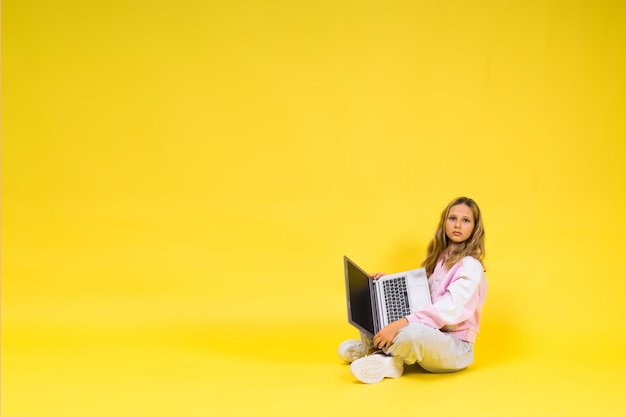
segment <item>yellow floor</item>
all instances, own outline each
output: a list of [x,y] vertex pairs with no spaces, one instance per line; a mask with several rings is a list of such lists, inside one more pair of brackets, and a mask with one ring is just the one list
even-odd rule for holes
[[[376,414],[409,410],[440,415],[512,416],[623,416],[626,410],[623,398],[626,364],[619,349],[608,351],[578,347],[571,338],[562,344],[564,352],[518,351],[508,343],[497,343],[497,337],[477,345],[477,362],[463,373],[444,375],[429,374],[414,368],[407,368],[403,377],[373,385],[361,384],[351,376],[348,365],[338,361],[335,354],[337,343],[355,334],[341,322],[337,299],[309,300],[308,307],[323,306],[319,319],[262,320],[263,313],[246,321],[215,322],[213,317],[190,312],[204,310],[202,304],[175,303],[166,306],[169,300],[100,300],[115,307],[114,317],[88,323],[84,315],[96,306],[73,306],[69,300],[58,300],[59,305],[30,306],[45,311],[46,318],[37,323],[10,321],[11,306],[5,306],[3,365],[3,416],[241,416],[258,414],[317,416],[359,412]],[[138,312],[145,309],[146,315],[124,318],[123,309]],[[168,309],[171,317],[148,318],[147,311],[164,313]],[[75,316],[59,322],[61,313]],[[251,308],[263,308],[260,303]]]
[[[598,335],[591,331],[577,335],[529,328],[523,324],[527,313],[508,310],[521,301],[508,297],[494,277],[481,334],[476,346],[477,362],[465,372],[445,375],[429,374],[409,366],[401,378],[372,385],[361,384],[352,377],[348,366],[335,357],[338,343],[357,334],[346,322],[341,265],[338,257],[334,275],[321,278],[312,273],[298,275],[303,280],[296,285],[285,272],[259,274],[267,290],[258,293],[258,283],[248,280],[249,289],[236,298],[237,284],[192,294],[172,280],[170,294],[140,293],[127,275],[129,288],[121,288],[113,295],[104,282],[99,293],[66,289],[63,295],[42,279],[40,286],[50,293],[44,294],[35,287],[30,298],[11,299],[11,284],[6,282],[3,305],[2,396],[2,415],[10,417],[42,416],[210,416],[283,415],[319,416],[361,413],[374,414],[416,412],[441,415],[512,416],[623,416],[626,410],[623,394],[626,368],[620,334]],[[17,265],[7,261],[19,258],[16,250],[5,256],[5,270],[41,270],[47,266]],[[297,287],[303,292],[299,300],[294,296],[279,300]],[[313,287],[310,282],[329,287],[328,294]],[[98,275],[97,270],[88,268],[73,272]],[[68,259],[72,254],[56,254]]]
[[[450,375],[432,375],[408,367],[403,377],[367,386],[356,381],[335,355],[339,343],[358,334],[347,324],[342,259],[344,252],[368,269],[397,270],[414,264],[424,244],[399,228],[382,233],[374,244],[355,233],[363,223],[348,210],[340,214],[335,206],[283,203],[236,206],[210,211],[210,222],[204,210],[185,202],[187,216],[171,215],[177,211],[157,203],[133,205],[129,200],[118,212],[109,206],[54,203],[41,207],[5,204],[2,267],[2,415],[7,417],[84,416],[241,416],[261,414],[314,416],[347,413],[402,413],[411,408],[440,415],[518,416],[622,416],[626,413],[623,345],[626,335],[620,324],[624,314],[618,264],[597,263],[592,274],[587,271],[595,259],[617,256],[619,245],[599,242],[594,248],[577,245],[577,231],[559,230],[560,249],[549,233],[532,242],[532,277],[524,266],[526,244],[517,246],[513,254],[504,216],[492,216],[487,277],[490,284],[476,349],[476,363],[466,371]],[[577,268],[566,268],[554,258],[582,259]],[[396,210],[400,218],[411,218],[410,210]],[[605,282],[592,283],[589,276],[605,276]],[[386,215],[377,227],[387,225]],[[330,222],[337,215],[343,221]]]

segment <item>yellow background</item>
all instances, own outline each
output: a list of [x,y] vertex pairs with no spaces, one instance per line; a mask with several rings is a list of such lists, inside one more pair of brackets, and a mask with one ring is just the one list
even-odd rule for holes
[[[2,14],[2,416],[83,416],[398,415],[565,416],[624,415],[625,254],[626,6],[622,1],[287,1],[115,0],[107,2],[4,0]],[[357,383],[335,354],[340,341],[358,336],[346,322],[342,257],[345,253],[367,270],[399,271],[419,266],[444,205],[463,194],[479,202],[485,219],[489,291],[473,367],[455,375],[430,375],[408,367],[403,378],[369,386]]]

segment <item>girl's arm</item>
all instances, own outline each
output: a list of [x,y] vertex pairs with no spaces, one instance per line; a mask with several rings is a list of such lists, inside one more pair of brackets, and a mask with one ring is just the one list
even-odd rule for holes
[[461,261],[462,265],[446,290],[446,293],[434,303],[418,310],[406,317],[410,323],[420,322],[438,329],[448,325],[458,324],[472,317],[479,303],[479,299],[477,290],[481,282],[483,270],[480,262],[474,258],[466,257]]

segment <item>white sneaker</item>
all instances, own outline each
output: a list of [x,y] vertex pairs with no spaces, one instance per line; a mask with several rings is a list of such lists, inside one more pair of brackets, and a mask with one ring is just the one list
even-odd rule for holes
[[341,360],[351,363],[360,358],[366,356],[367,352],[365,352],[364,347],[361,341],[357,340],[347,340],[340,344],[338,351],[338,355]]
[[350,365],[350,370],[356,378],[362,382],[370,384],[380,382],[384,377],[393,378],[400,377],[403,373],[403,362],[402,358],[395,357],[382,354],[373,354],[356,360]]

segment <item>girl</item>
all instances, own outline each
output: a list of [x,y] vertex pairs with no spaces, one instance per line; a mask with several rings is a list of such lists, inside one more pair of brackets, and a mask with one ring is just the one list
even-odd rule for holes
[[[350,368],[355,377],[365,383],[376,383],[386,377],[395,378],[402,375],[404,364],[417,364],[427,371],[440,373],[460,371],[469,366],[474,360],[473,345],[477,336],[481,314],[487,288],[483,262],[484,254],[484,231],[481,213],[477,204],[471,198],[461,197],[450,202],[443,212],[435,235],[428,247],[427,255],[422,264],[427,273],[432,304],[419,309],[407,316],[386,326],[373,337],[361,333],[361,341],[349,340],[342,343],[338,352],[341,359],[351,363]],[[376,273],[370,276],[376,280],[386,274]]]

